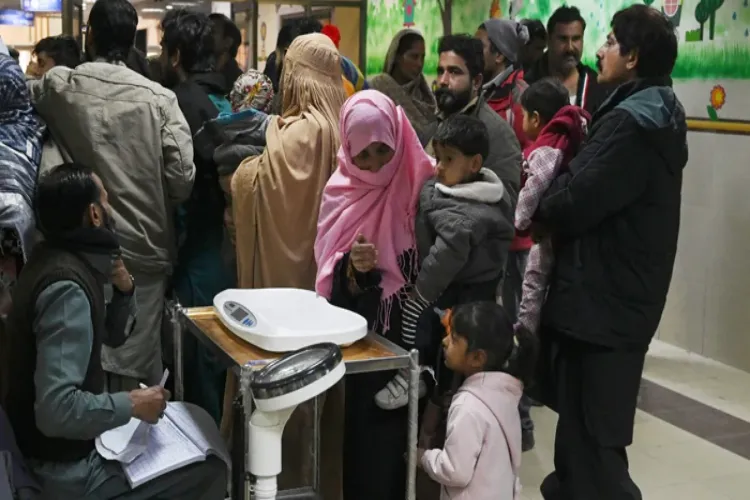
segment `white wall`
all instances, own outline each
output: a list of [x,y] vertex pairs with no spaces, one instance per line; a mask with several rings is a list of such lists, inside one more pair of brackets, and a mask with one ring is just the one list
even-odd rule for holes
[[215,1],[211,3],[211,13],[219,13],[224,15],[231,19],[232,15],[231,10],[231,2],[225,1]]
[[690,132],[688,136],[690,160],[684,172],[682,219],[675,269],[667,304],[658,333],[659,339],[750,372],[750,195],[750,166],[747,159],[750,152],[750,136]]
[[158,55],[161,51],[160,44],[161,40],[160,27],[161,18],[162,14],[153,14],[153,18],[151,14],[149,17],[139,16],[137,30],[147,29],[147,55],[150,56]]
[[[258,6],[258,43],[257,52],[258,60],[257,69],[261,71],[265,69],[266,58],[275,50],[278,32],[281,26],[281,17],[286,15],[304,13],[304,7],[297,5],[281,5],[261,3]],[[265,22],[265,41],[263,37],[263,25]]]

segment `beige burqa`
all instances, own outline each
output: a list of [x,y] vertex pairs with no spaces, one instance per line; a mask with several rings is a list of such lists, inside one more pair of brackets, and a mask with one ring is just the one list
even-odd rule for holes
[[418,31],[411,29],[403,29],[395,35],[388,49],[382,73],[369,79],[370,87],[381,92],[391,98],[395,103],[403,108],[411,124],[414,128],[423,144],[427,143],[431,137],[436,121],[436,112],[437,108],[434,95],[423,74],[416,79],[403,85],[399,84],[392,76],[397,62],[397,52],[402,39],[406,36],[414,34],[423,37]]
[[[267,145],[263,155],[245,160],[236,171],[231,183],[235,226],[239,284],[241,288],[292,287],[314,290],[316,271],[314,253],[319,207],[324,187],[337,165],[336,157],[339,146],[338,118],[346,96],[343,86],[339,52],[329,38],[320,34],[311,34],[296,38],[285,56],[280,85],[283,90],[282,116],[271,119],[266,134]],[[283,471],[279,479],[279,488],[288,489],[311,484],[312,405],[301,405],[286,426],[283,451]],[[329,392],[324,411],[322,434],[322,460],[323,498],[336,500],[341,496],[341,454],[343,434],[343,390]]]
[[313,248],[316,235],[318,211],[323,189],[336,166],[336,157],[339,145],[338,118],[341,107],[346,98],[342,83],[339,56],[333,43],[324,35],[313,34],[300,37],[292,44],[285,57],[281,80],[283,90],[282,117],[274,117],[269,124],[266,134],[267,145],[263,155],[245,160],[239,167],[232,180],[232,192],[236,230],[239,284],[241,288],[294,287],[314,290],[316,270]]

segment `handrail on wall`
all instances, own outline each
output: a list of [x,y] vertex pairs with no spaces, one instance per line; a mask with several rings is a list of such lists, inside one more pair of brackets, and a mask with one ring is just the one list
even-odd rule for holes
[[688,130],[693,131],[700,132],[717,133],[739,135],[750,135],[750,121],[739,121],[715,120],[696,118],[689,118],[687,121]]

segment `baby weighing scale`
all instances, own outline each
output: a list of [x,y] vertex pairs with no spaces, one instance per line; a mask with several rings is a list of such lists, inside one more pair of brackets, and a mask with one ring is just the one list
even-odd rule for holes
[[360,315],[332,305],[324,298],[311,291],[291,288],[269,288],[265,289],[230,289],[217,294],[214,299],[214,307],[223,324],[234,334],[246,341],[264,350],[272,352],[287,352],[299,350],[319,343],[330,343],[340,346],[350,345],[365,337],[367,333],[367,321]]
[[275,361],[255,373],[250,385],[256,407],[250,419],[249,432],[249,470],[256,478],[254,489],[254,500],[275,500],[278,494],[277,477],[282,471],[282,437],[285,426],[296,407],[300,404],[326,392],[344,376],[346,371],[341,350],[335,343],[321,343],[290,353]]

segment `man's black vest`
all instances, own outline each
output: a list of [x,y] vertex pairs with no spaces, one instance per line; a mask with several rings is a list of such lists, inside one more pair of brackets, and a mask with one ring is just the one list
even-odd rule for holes
[[[10,353],[10,368],[7,372],[11,378],[5,408],[17,437],[19,448],[25,457],[44,461],[61,462],[75,461],[86,457],[96,447],[93,440],[72,440],[46,436],[37,428],[34,411],[35,393],[34,375],[36,367],[36,338],[33,331],[37,298],[52,283],[63,281],[73,281],[83,289],[89,301],[94,334],[88,368],[83,384],[77,389],[94,394],[101,394],[105,391],[106,377],[101,365],[101,349],[105,331],[106,306],[104,295],[104,279],[82,256],[40,243],[34,250],[23,270],[13,291],[13,306],[8,318],[7,329]],[[60,360],[49,360],[54,363]]]

